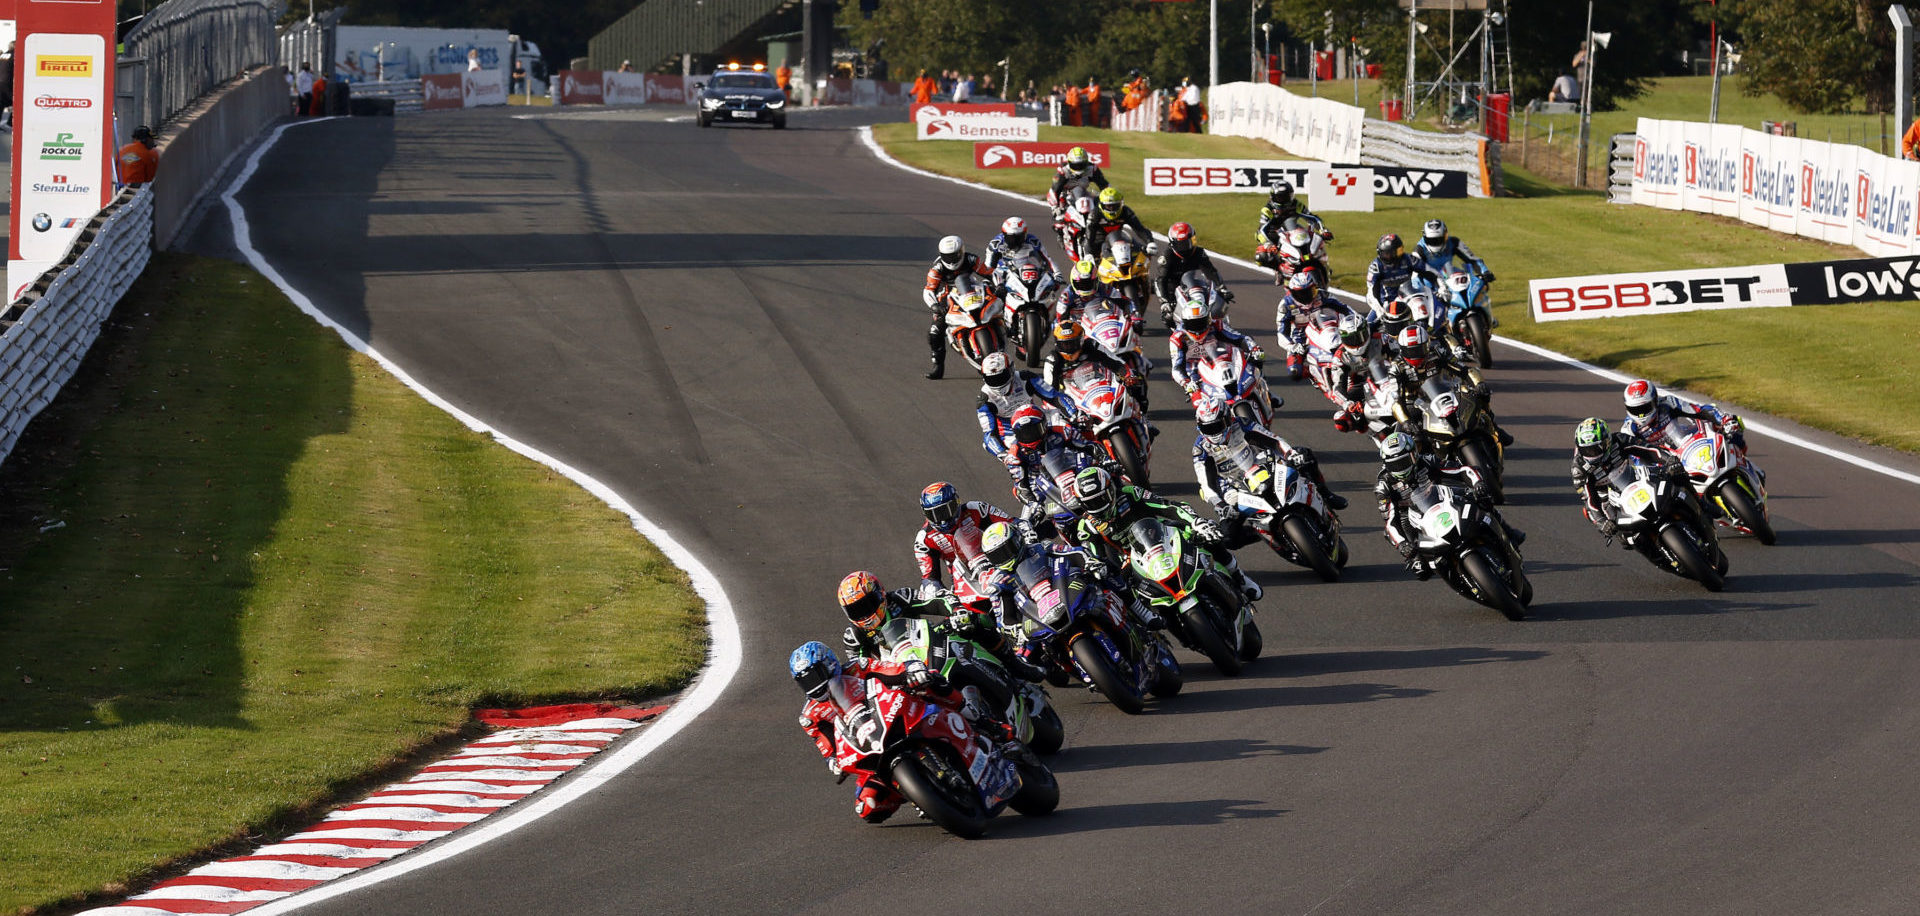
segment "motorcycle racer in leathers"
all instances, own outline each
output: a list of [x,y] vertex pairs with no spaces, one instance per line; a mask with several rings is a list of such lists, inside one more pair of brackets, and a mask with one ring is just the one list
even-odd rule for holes
[[1114,233],[1129,230],[1134,233],[1137,244],[1151,256],[1154,252],[1153,236],[1132,208],[1124,203],[1124,197],[1118,189],[1110,187],[1100,191],[1093,224],[1089,231],[1087,246],[1089,254],[1097,258],[1105,248]]
[[949,235],[939,241],[937,259],[927,272],[923,302],[934,313],[928,332],[928,343],[932,367],[925,376],[929,379],[943,378],[946,351],[945,330],[947,309],[945,296],[955,277],[964,273],[973,273],[985,283],[991,281],[992,275],[986,264],[966,250],[961,236]]
[[1737,416],[1723,411],[1711,404],[1695,404],[1661,392],[1649,380],[1639,379],[1629,383],[1622,394],[1627,415],[1622,425],[1622,432],[1641,443],[1657,446],[1661,435],[1676,416],[1687,417],[1706,424],[1724,434],[1742,458],[1748,449],[1744,437],[1744,425]]
[[1071,453],[1081,464],[1102,465],[1110,460],[1103,449],[1074,426],[1052,427],[1048,425],[1040,411],[1034,408],[1021,408],[1014,417],[1011,446],[1002,461],[1011,479],[1014,494],[1026,508],[1022,516],[1036,524],[1043,511],[1044,496],[1034,489],[1036,479],[1048,473],[1042,462],[1044,456],[1057,448]]
[[1340,344],[1330,366],[1330,385],[1323,393],[1336,407],[1333,417],[1334,428],[1343,432],[1364,429],[1363,414],[1368,385],[1372,378],[1372,363],[1384,358],[1381,342],[1365,319],[1357,314],[1350,313],[1341,317],[1339,327]]
[[1451,376],[1461,384],[1464,394],[1477,399],[1485,412],[1502,447],[1513,445],[1514,438],[1499,425],[1491,404],[1491,392],[1476,369],[1461,366],[1451,361],[1444,346],[1436,346],[1424,327],[1414,324],[1401,330],[1394,353],[1388,359],[1389,371],[1396,383],[1402,405],[1411,406],[1419,399],[1421,386],[1427,379],[1442,375]]
[[[1414,492],[1427,485],[1435,484],[1459,487],[1467,490],[1475,502],[1491,506],[1491,494],[1481,475],[1473,468],[1463,465],[1443,465],[1436,455],[1420,453],[1414,437],[1406,432],[1394,432],[1382,438],[1379,449],[1383,465],[1376,479],[1375,492],[1379,510],[1384,520],[1386,537],[1403,558],[1409,570],[1422,580],[1429,579],[1435,570],[1416,553],[1417,536],[1407,512]],[[1500,519],[1509,539],[1516,547],[1524,542],[1526,534]]]
[[[1348,501],[1331,490],[1312,451],[1305,446],[1296,447],[1268,430],[1230,415],[1219,401],[1210,399],[1201,403],[1196,413],[1197,434],[1192,447],[1192,461],[1201,496],[1226,523],[1230,544],[1252,543],[1243,532],[1235,530],[1243,520],[1240,514],[1231,510],[1223,492],[1231,488],[1245,488],[1234,460],[1248,450],[1274,454],[1314,483],[1327,505],[1334,510],[1346,509]],[[1234,478],[1222,479],[1222,468],[1234,474]],[[1256,461],[1246,464],[1257,466],[1266,462]]]
[[1047,414],[1051,425],[1062,425],[1073,420],[1074,410],[1069,400],[1032,373],[1013,369],[1005,353],[991,353],[982,361],[983,379],[975,413],[982,433],[982,446],[997,458],[1005,458],[1013,414],[1022,407],[1033,406]]
[[1349,311],[1344,304],[1330,298],[1323,298],[1317,281],[1311,272],[1301,271],[1296,273],[1287,281],[1286,290],[1278,304],[1276,314],[1276,334],[1278,341],[1288,352],[1287,365],[1289,375],[1296,380],[1303,376],[1306,350],[1306,331],[1312,315],[1327,304]]
[[1261,210],[1256,231],[1256,244],[1280,245],[1283,224],[1289,219],[1298,217],[1328,241],[1333,240],[1333,233],[1325,228],[1323,221],[1298,203],[1294,189],[1286,182],[1279,182],[1274,186],[1266,203]]
[[920,494],[920,505],[927,520],[913,537],[913,550],[922,580],[956,585],[961,577],[958,571],[949,576],[949,569],[962,560],[955,534],[969,527],[982,532],[995,522],[1017,522],[1016,517],[987,502],[959,500],[953,484],[943,481],[928,485]]
[[1430,288],[1438,288],[1440,276],[1418,257],[1404,251],[1401,239],[1397,234],[1389,233],[1379,239],[1376,250],[1377,256],[1369,265],[1367,273],[1368,305],[1377,313],[1389,302],[1404,295],[1403,287],[1417,276],[1428,283]]
[[1092,361],[1108,368],[1130,388],[1140,383],[1140,371],[1128,361],[1116,358],[1085,339],[1084,331],[1078,321],[1071,317],[1059,319],[1054,328],[1055,346],[1043,362],[1043,381],[1052,391],[1060,392],[1069,371],[1082,360]]
[[[1026,680],[1037,681],[1042,673],[1015,660],[1013,648],[1001,633],[991,613],[961,605],[950,591],[929,580],[917,586],[886,592],[874,574],[863,570],[848,574],[839,585],[838,599],[851,624],[842,635],[849,659],[878,659],[885,649],[878,640],[882,626],[896,617],[917,617],[940,622],[976,642],[1003,662],[1008,671]],[[991,696],[1004,690],[1005,684],[979,684],[969,681],[953,685],[963,690],[977,686]],[[1004,697],[1000,703],[988,709],[1005,708]]]
[[[1659,448],[1639,442],[1625,433],[1610,431],[1603,420],[1589,417],[1583,420],[1576,427],[1571,477],[1575,491],[1581,500],[1583,514],[1608,540],[1619,534],[1615,508],[1608,498],[1610,490],[1609,477],[1624,461],[1635,460],[1673,483],[1676,492],[1693,501],[1703,517],[1707,517],[1705,509],[1700,506],[1685,469],[1675,457]],[[1716,540],[1713,525],[1706,525],[1700,530],[1710,542]],[[1623,547],[1631,549],[1632,544],[1623,542]]]
[[1455,264],[1456,258],[1472,274],[1480,277],[1487,283],[1491,283],[1496,279],[1482,259],[1476,256],[1462,239],[1448,235],[1448,228],[1444,221],[1436,218],[1424,223],[1422,239],[1416,244],[1414,253],[1436,273],[1444,273]]
[[1076,188],[1087,188],[1093,195],[1105,190],[1111,185],[1100,167],[1092,162],[1091,156],[1084,147],[1076,146],[1068,151],[1065,162],[1057,168],[1047,196],[1047,201],[1052,211],[1056,224],[1061,220],[1071,191]]
[[1257,363],[1264,360],[1265,352],[1251,337],[1230,327],[1224,320],[1210,316],[1203,300],[1195,297],[1177,306],[1178,322],[1169,335],[1170,374],[1191,400],[1198,397],[1200,392],[1195,361],[1196,355],[1205,351],[1209,343],[1220,340],[1247,352],[1250,359]]
[[1241,570],[1226,540],[1226,533],[1217,523],[1197,517],[1184,503],[1158,499],[1147,491],[1129,484],[1119,484],[1105,470],[1096,467],[1084,469],[1075,476],[1071,490],[1078,517],[1068,538],[1072,543],[1089,549],[1114,566],[1120,562],[1130,527],[1139,520],[1151,517],[1173,523],[1211,554],[1217,563],[1232,573],[1238,586],[1249,601],[1259,601],[1263,594],[1262,588]]
[[1206,250],[1197,245],[1196,234],[1191,225],[1184,222],[1173,223],[1167,232],[1169,243],[1155,259],[1156,274],[1154,280],[1155,289],[1162,303],[1163,319],[1171,319],[1171,310],[1177,301],[1177,291],[1183,279],[1188,273],[1196,271],[1215,287],[1224,302],[1233,302],[1233,294],[1223,286],[1219,274]]
[[996,288],[1003,288],[1005,284],[1002,274],[1007,261],[1015,257],[1033,256],[1042,264],[1047,273],[1052,275],[1056,284],[1062,283],[1064,279],[1038,238],[1029,233],[1025,219],[1016,216],[1008,218],[1002,223],[1000,233],[987,243],[985,263],[993,277]]

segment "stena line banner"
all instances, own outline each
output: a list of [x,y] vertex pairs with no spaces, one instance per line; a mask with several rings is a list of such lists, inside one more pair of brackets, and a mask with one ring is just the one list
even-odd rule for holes
[[1631,194],[1633,204],[1722,215],[1778,231],[1852,246],[1878,258],[1920,253],[1920,163],[1884,156],[1860,146],[1773,135],[1732,125],[1641,118],[1637,124]]
[[13,153],[7,295],[13,302],[45,271],[63,258],[77,235],[113,196],[117,147],[112,120],[115,32],[114,4],[106,0],[16,0],[16,18]]

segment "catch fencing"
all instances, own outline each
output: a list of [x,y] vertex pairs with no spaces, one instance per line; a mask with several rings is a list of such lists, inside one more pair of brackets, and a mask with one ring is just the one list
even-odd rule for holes
[[123,118],[123,131],[141,123],[159,129],[164,122],[209,91],[277,58],[274,23],[282,7],[280,0],[169,0],[150,11],[126,36],[117,74],[122,102],[115,109]]
[[77,238],[69,253],[30,287],[26,295],[0,315],[0,460],[9,455],[28,423],[49,404],[76,371],[113,308],[144,270],[151,256],[153,231],[153,193],[143,185],[125,188]]

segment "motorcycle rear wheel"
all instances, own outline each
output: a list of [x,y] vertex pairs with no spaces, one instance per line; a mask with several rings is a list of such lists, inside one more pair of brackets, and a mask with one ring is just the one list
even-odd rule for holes
[[1110,703],[1123,712],[1134,716],[1145,710],[1144,700],[1115,669],[1097,640],[1090,637],[1082,637],[1072,644],[1071,653],[1075,661]]
[[[987,815],[977,797],[962,799],[928,772],[919,757],[934,754],[946,756],[956,753],[942,750],[929,743],[923,744],[894,758],[889,769],[895,787],[933,822],[954,835],[966,839],[975,839],[985,834]],[[954,760],[948,759],[943,763],[963,775],[968,771]]]
[[1719,592],[1724,588],[1725,580],[1710,561],[1702,555],[1693,538],[1689,537],[1679,526],[1666,528],[1660,535],[1660,542],[1682,567],[1687,577],[1697,580],[1710,592]]
[[1764,545],[1776,544],[1777,535],[1764,512],[1739,483],[1730,481],[1719,490],[1718,494],[1737,523],[1752,532],[1758,541]]
[[1340,578],[1341,572],[1339,567],[1322,547],[1318,526],[1303,516],[1295,515],[1283,520],[1283,531],[1300,556],[1302,563],[1314,571],[1326,582],[1335,582]]
[[1243,421],[1257,427],[1265,428],[1256,410],[1250,402],[1243,399],[1235,404],[1232,409],[1233,415]]
[[1506,580],[1495,572],[1489,560],[1476,549],[1463,554],[1462,562],[1466,573],[1485,598],[1488,604],[1514,622],[1525,619],[1528,609],[1514,593]]
[[1057,753],[1064,746],[1064,724],[1057,712],[1050,703],[1041,714],[1032,717],[1032,736],[1026,745],[1036,753],[1046,755]]
[[1147,465],[1124,432],[1117,430],[1107,435],[1107,447],[1131,483],[1142,488],[1150,487]]
[[1486,316],[1478,312],[1471,312],[1466,317],[1467,331],[1479,365],[1483,368],[1494,368],[1494,359],[1491,348],[1491,335]]
[[1249,620],[1241,635],[1241,644],[1239,656],[1243,663],[1250,663],[1259,657],[1263,649],[1263,636],[1256,622]]

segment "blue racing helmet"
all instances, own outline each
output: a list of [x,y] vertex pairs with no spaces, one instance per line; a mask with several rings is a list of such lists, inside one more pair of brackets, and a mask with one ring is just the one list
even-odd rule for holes
[[798,685],[812,698],[824,695],[827,684],[842,672],[842,665],[837,653],[819,641],[810,641],[796,648],[790,656],[789,663],[790,673]]
[[958,499],[956,489],[948,482],[937,482],[924,488],[920,496],[920,505],[927,519],[937,529],[944,532],[951,529],[960,516],[962,507]]

